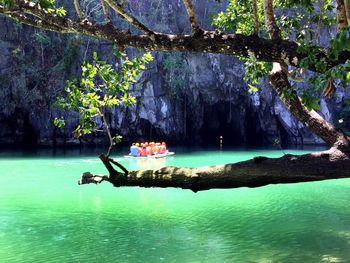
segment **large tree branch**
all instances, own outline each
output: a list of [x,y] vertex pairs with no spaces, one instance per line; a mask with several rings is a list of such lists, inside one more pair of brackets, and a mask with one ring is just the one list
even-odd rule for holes
[[[13,13],[8,13],[7,16],[13,19],[18,22],[41,29],[46,30],[48,30],[61,33],[67,33],[70,32],[65,29],[67,28],[63,28],[58,26],[54,24],[48,23],[47,22],[36,18],[30,17],[28,15],[20,13],[15,12]],[[0,14],[1,12],[1,6],[0,8]]]
[[344,169],[350,165],[350,159],[335,150],[325,152],[298,156],[292,155],[286,155],[280,158],[275,158],[257,157],[251,160],[241,162],[232,164],[194,168],[166,167],[156,170],[130,171],[127,176],[122,175],[110,176],[93,175],[90,173],[84,173],[79,183],[81,184],[98,183],[102,181],[108,181],[116,187],[127,186],[154,187],[176,187],[184,189],[190,189],[195,192],[215,188],[257,187],[270,184],[303,182],[350,177],[350,169]]
[[138,29],[142,31],[148,35],[154,40],[156,33],[151,30],[134,17],[124,10],[123,6],[120,4],[114,2],[114,0],[105,0],[106,3],[119,15],[125,20]]
[[[206,31],[199,35],[194,36],[188,35],[178,35],[157,33],[155,40],[147,35],[133,35],[126,30],[122,31],[115,28],[109,23],[104,25],[91,23],[86,21],[74,21],[66,17],[55,16],[44,11],[31,7],[26,3],[21,2],[21,5],[14,10],[9,10],[0,6],[0,14],[13,18],[19,22],[43,29],[64,33],[70,33],[81,34],[114,42],[118,45],[126,47],[134,47],[149,50],[212,53],[246,57],[254,54],[258,61],[273,62],[284,62],[293,66],[299,67],[299,62],[308,55],[297,52],[298,46],[296,42],[285,40],[272,40],[261,38],[256,35],[249,36],[238,34],[225,34],[212,31]],[[338,60],[330,60],[327,55],[327,49],[323,48],[319,48],[315,61],[325,60],[328,68],[345,63],[346,59],[350,59],[350,52],[346,51],[340,53]],[[41,18],[19,15],[27,12],[34,14]],[[316,65],[311,64],[308,69],[317,71]]]
[[196,33],[201,31],[200,26],[198,22],[192,1],[193,0],[183,0],[183,2],[185,6],[190,22],[193,33],[196,34]]
[[322,139],[329,145],[336,145],[339,149],[345,153],[349,153],[349,142],[345,135],[341,131],[336,129],[332,124],[328,122],[314,110],[309,111],[301,102],[296,92],[292,88],[288,80],[288,74],[286,69],[282,66],[275,62],[273,72],[270,72],[269,79],[274,89],[285,105],[294,116]]

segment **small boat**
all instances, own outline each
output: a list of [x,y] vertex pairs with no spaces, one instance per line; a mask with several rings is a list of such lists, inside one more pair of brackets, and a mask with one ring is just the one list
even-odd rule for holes
[[157,158],[162,158],[173,155],[176,153],[174,152],[165,152],[167,153],[153,155],[141,156],[126,155],[123,157],[127,158],[144,159],[150,158],[153,159],[151,158],[159,159]]

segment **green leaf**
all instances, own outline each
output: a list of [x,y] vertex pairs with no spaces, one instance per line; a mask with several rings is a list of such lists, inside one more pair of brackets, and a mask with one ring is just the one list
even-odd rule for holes
[[65,127],[65,122],[63,118],[55,118],[53,122],[54,126],[55,126],[61,129]]
[[314,109],[315,110],[320,110],[320,103],[319,105],[320,99],[316,97],[311,95],[307,92],[304,92],[301,96],[301,100],[304,106],[310,111]]
[[254,93],[258,92],[258,88],[250,84],[248,84],[249,89],[248,90],[249,93]]

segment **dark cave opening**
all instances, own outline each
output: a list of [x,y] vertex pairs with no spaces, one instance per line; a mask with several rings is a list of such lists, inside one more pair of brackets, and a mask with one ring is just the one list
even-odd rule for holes
[[38,137],[38,135],[34,128],[31,124],[29,118],[29,113],[25,113],[24,115],[23,122],[23,128],[24,132],[23,137],[23,146],[26,147],[32,147],[37,145]]
[[212,106],[204,108],[203,124],[199,132],[200,144],[212,146],[220,145],[220,136],[222,136],[223,145],[228,146],[241,146],[245,144],[245,139],[243,135],[244,127],[242,127],[242,118],[241,113],[239,107],[235,107],[227,102],[219,102]]
[[249,147],[259,147],[263,146],[268,143],[264,139],[263,132],[261,128],[259,117],[257,112],[253,110],[249,109],[247,109],[244,122],[245,122],[245,126],[246,144]]
[[149,120],[148,120],[141,118],[139,122],[139,124],[136,133],[131,135],[130,138],[132,142],[152,142],[150,141],[156,142],[160,142],[164,141],[165,138],[160,133],[158,128],[154,127]]

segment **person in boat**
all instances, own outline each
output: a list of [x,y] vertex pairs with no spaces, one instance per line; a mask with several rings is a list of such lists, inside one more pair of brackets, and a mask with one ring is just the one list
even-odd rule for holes
[[153,155],[154,154],[153,150],[154,142],[150,142],[146,148],[147,148],[147,155]]
[[160,145],[162,144],[158,143],[155,143],[154,150],[154,154],[156,155],[160,154]]
[[165,154],[167,151],[166,143],[164,142],[162,142],[160,148],[160,154]]
[[147,147],[148,143],[145,143],[141,144],[142,149],[141,150],[141,156],[147,156]]
[[130,154],[128,155],[134,156],[138,156],[138,148],[135,143],[132,143],[132,146],[130,148]]
[[139,143],[136,143],[136,147],[138,148],[137,153],[138,155],[136,156],[141,156],[141,154],[142,148],[141,148]]

